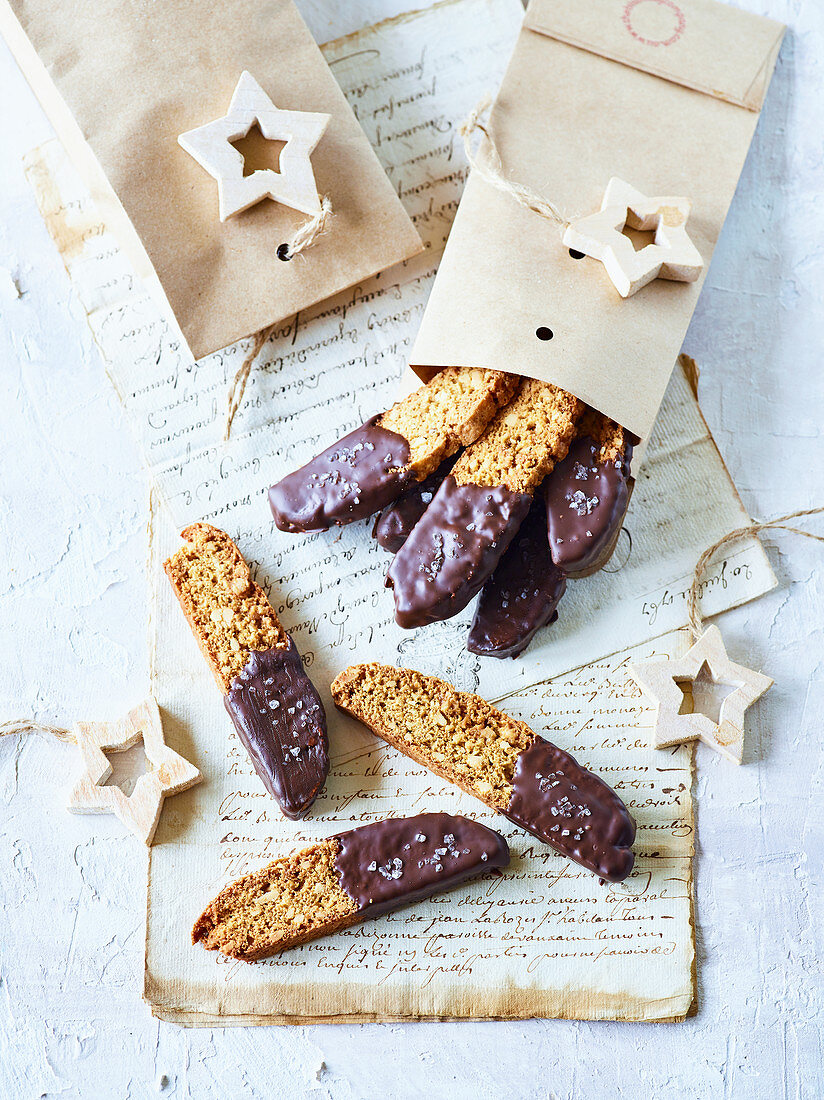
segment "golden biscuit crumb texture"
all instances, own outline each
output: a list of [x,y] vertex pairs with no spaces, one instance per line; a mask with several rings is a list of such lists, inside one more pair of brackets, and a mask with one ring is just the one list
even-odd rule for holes
[[453,782],[497,810],[506,810],[511,798],[516,759],[536,738],[529,727],[495,709],[477,695],[458,691],[447,682],[415,671],[374,663],[351,666],[338,676],[330,687],[335,703],[366,725],[380,737],[434,772]]
[[598,462],[618,461],[625,456],[629,440],[627,432],[613,420],[591,408],[587,407],[577,426],[576,436],[580,437],[589,436],[599,445],[599,451],[597,457]]
[[335,860],[341,844],[336,838],[330,838],[244,876],[221,891],[197,920],[192,931],[193,943],[201,942],[206,948],[240,960],[253,961],[344,928],[360,919],[360,912],[356,903],[341,887]]
[[484,430],[497,411],[510,400],[521,384],[521,378],[508,373],[472,368],[446,367],[431,380],[400,401],[379,418],[378,425],[407,439],[410,450],[409,467],[418,481],[422,480],[462,446],[472,443]]
[[244,667],[252,650],[265,650],[286,644],[287,636],[265,593],[251,578],[248,567],[236,545],[226,533],[210,525],[198,523],[187,527],[181,534],[186,544],[165,562],[164,568],[190,625],[223,693],[228,692],[232,681]]
[[586,407],[581,401],[555,386],[527,378],[511,402],[497,414],[481,437],[461,455],[451,472],[457,483],[484,486],[505,486],[516,492],[532,494],[558,461],[564,458],[576,433],[576,424]]

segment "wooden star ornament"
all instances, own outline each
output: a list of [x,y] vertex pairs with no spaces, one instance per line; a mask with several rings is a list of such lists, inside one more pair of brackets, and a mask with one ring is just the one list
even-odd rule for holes
[[[250,74],[244,70],[234,91],[227,115],[180,135],[177,142],[218,181],[219,213],[221,222],[268,197],[286,206],[314,216],[322,211],[310,157],[331,119],[329,114],[280,110]],[[286,142],[279,156],[279,171],[264,168],[244,177],[244,157],[231,143],[246,136],[256,122],[264,138]]]
[[[710,626],[683,657],[672,659],[651,659],[629,667],[628,671],[650,701],[658,705],[652,743],[654,747],[662,748],[696,739],[702,741],[734,763],[740,764],[743,756],[744,719],[745,711],[774,684],[772,678],[732,662],[728,657],[718,627]],[[716,717],[700,711],[701,702],[710,703],[704,708],[709,711],[712,706],[707,688],[711,681],[713,685],[725,685],[731,689],[721,703]]]
[[[72,729],[72,736],[81,751],[84,770],[70,793],[68,808],[73,813],[113,813],[146,845],[151,845],[165,797],[178,793],[198,783],[202,778],[199,770],[166,745],[158,708],[154,699],[149,697],[118,720],[111,722],[78,722]],[[149,770],[137,779],[133,792],[129,797],[118,787],[103,785],[114,771],[103,750],[118,752],[130,748],[142,738]]]
[[[697,281],[703,267],[702,257],[685,231],[691,205],[684,197],[648,197],[620,179],[613,177],[607,186],[600,211],[572,221],[565,230],[563,242],[566,246],[602,262],[610,278],[622,297],[629,297],[656,278],[687,282]],[[654,242],[636,251],[632,241],[622,233],[627,226],[633,229],[655,232]]]

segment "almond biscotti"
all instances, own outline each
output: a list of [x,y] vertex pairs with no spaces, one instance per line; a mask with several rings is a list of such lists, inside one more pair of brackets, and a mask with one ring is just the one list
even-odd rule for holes
[[479,437],[498,410],[510,400],[522,381],[513,375],[487,370],[447,367],[427,383],[337,442],[301,468],[286,476],[269,490],[269,500],[277,528],[289,532],[322,530],[369,516],[383,508],[409,485],[432,474],[442,461]]
[[481,591],[467,641],[467,651],[483,656],[502,658],[519,656],[527,647],[539,629],[557,618],[557,607],[566,589],[566,577],[551,559],[547,536],[546,515],[544,501],[536,498],[526,519]]
[[412,670],[371,663],[351,666],[338,676],[330,688],[336,704],[401,752],[485,803],[560,852],[608,881],[620,881],[630,873],[635,859],[631,850],[636,826],[621,799],[603,780],[577,763],[568,753],[535,734],[529,727],[497,710],[475,694],[460,692],[445,681]]
[[281,624],[265,593],[252,579],[239,549],[225,532],[206,524],[193,524],[181,533],[186,544],[166,561],[163,566],[198,643],[223,694],[225,706],[261,780],[288,818],[304,817],[324,785],[329,765],[325,711],[319,696],[305,672],[298,651]]
[[565,458],[555,466],[543,487],[549,544],[553,563],[568,576],[581,577],[593,573],[604,566],[613,552],[628,506],[632,487],[630,468],[633,448],[629,433],[613,421],[592,409],[587,410],[578,425],[576,437]]
[[565,457],[585,406],[579,399],[548,383],[527,378],[512,401],[496,415],[482,436],[464,451],[390,566],[386,583],[393,589],[396,621],[403,627],[411,628],[448,618],[460,612],[483,587],[528,513],[534,494],[554,465]]
[[452,887],[473,876],[509,865],[507,842],[498,833],[466,817],[431,812],[410,818],[389,819],[360,827],[315,844],[295,854],[277,860],[227,886],[207,907],[193,927],[192,940],[235,959],[251,961],[281,952]]

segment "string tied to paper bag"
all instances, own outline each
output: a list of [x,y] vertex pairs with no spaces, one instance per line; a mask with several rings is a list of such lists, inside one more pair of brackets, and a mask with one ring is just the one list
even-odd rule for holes
[[708,563],[718,549],[724,546],[767,529],[788,531],[824,543],[824,536],[789,525],[787,521],[817,515],[824,514],[824,507],[817,507],[809,509],[800,510],[766,521],[754,521],[750,524],[727,533],[701,554],[696,564],[688,596],[688,611],[689,627],[693,642],[701,637],[704,630],[703,618],[699,609],[699,602],[701,579]]
[[[252,367],[265,344],[277,327],[277,323],[256,333],[249,351],[236,371],[228,392],[227,414],[223,437],[224,443],[229,440],[233,422],[242,402]],[[278,246],[276,254],[281,261],[289,261],[304,252],[329,228],[333,215],[331,200],[325,195],[321,200],[321,209],[317,214],[300,226],[289,240]]]
[[[521,207],[558,226],[563,243],[575,260],[588,256],[602,263],[610,280],[623,298],[628,298],[658,278],[684,283],[696,282],[703,269],[703,259],[685,229],[692,205],[687,197],[670,195],[648,196],[618,177],[612,176],[606,186],[600,210],[583,217],[567,218],[555,203],[524,185],[507,177],[499,151],[482,117],[491,106],[491,97],[486,95],[459,128],[469,165],[487,182],[516,201]],[[637,249],[625,232],[627,228],[636,231],[653,231],[653,242]],[[485,137],[485,156],[476,156],[471,139],[475,131],[480,131]]]
[[[492,106],[492,97],[488,93],[479,102],[458,130],[464,141],[465,154],[470,167],[494,187],[515,199],[521,206],[558,225],[562,235],[571,222],[556,205],[525,185],[512,181],[505,175],[501,156],[487,126],[481,119]],[[479,160],[473,149],[472,136],[477,131],[481,132],[486,140],[487,157]]]
[[329,227],[333,214],[332,204],[328,196],[323,196],[321,200],[321,206],[320,211],[296,230],[291,239],[279,245],[276,253],[279,260],[284,261],[289,261],[312,245]]

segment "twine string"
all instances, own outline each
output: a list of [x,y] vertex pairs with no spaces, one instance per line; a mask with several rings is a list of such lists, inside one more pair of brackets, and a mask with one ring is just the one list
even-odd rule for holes
[[[229,440],[234,419],[242,403],[252,367],[264,345],[272,334],[278,322],[255,333],[251,348],[234,375],[228,394],[227,416],[223,436],[224,443]],[[283,261],[289,261],[306,250],[329,228],[333,215],[332,205],[329,197],[325,196],[321,200],[321,207],[319,212],[299,227],[290,239],[279,246],[277,250],[277,257]]]
[[824,513],[824,506],[809,509],[796,511],[767,521],[757,521],[747,526],[736,529],[724,535],[702,553],[696,564],[688,596],[688,610],[689,626],[693,641],[697,640],[703,632],[703,619],[699,610],[699,594],[702,575],[710,559],[719,548],[766,529],[788,531],[824,543],[824,536],[789,525],[787,521]]
[[242,401],[253,364],[265,344],[276,328],[276,324],[259,331],[254,337],[251,349],[247,354],[236,372],[229,390],[227,416],[223,437],[224,441],[229,441],[233,421]]
[[42,732],[53,735],[60,740],[72,744],[76,743],[75,738],[68,729],[42,724],[30,719],[22,719],[0,723],[0,737],[31,732]]
[[[487,94],[479,102],[458,130],[464,141],[465,154],[470,167],[494,187],[515,199],[521,206],[558,225],[562,233],[570,223],[561,210],[553,203],[528,187],[508,179],[504,172],[501,156],[487,126],[482,119],[492,104],[492,97]],[[486,140],[486,155],[482,160],[477,156],[472,145],[472,136],[478,130]]]
[[277,252],[278,258],[284,261],[288,261],[309,247],[328,229],[333,213],[331,201],[327,195],[321,198],[321,204],[319,212],[298,228],[290,240],[279,246]]

